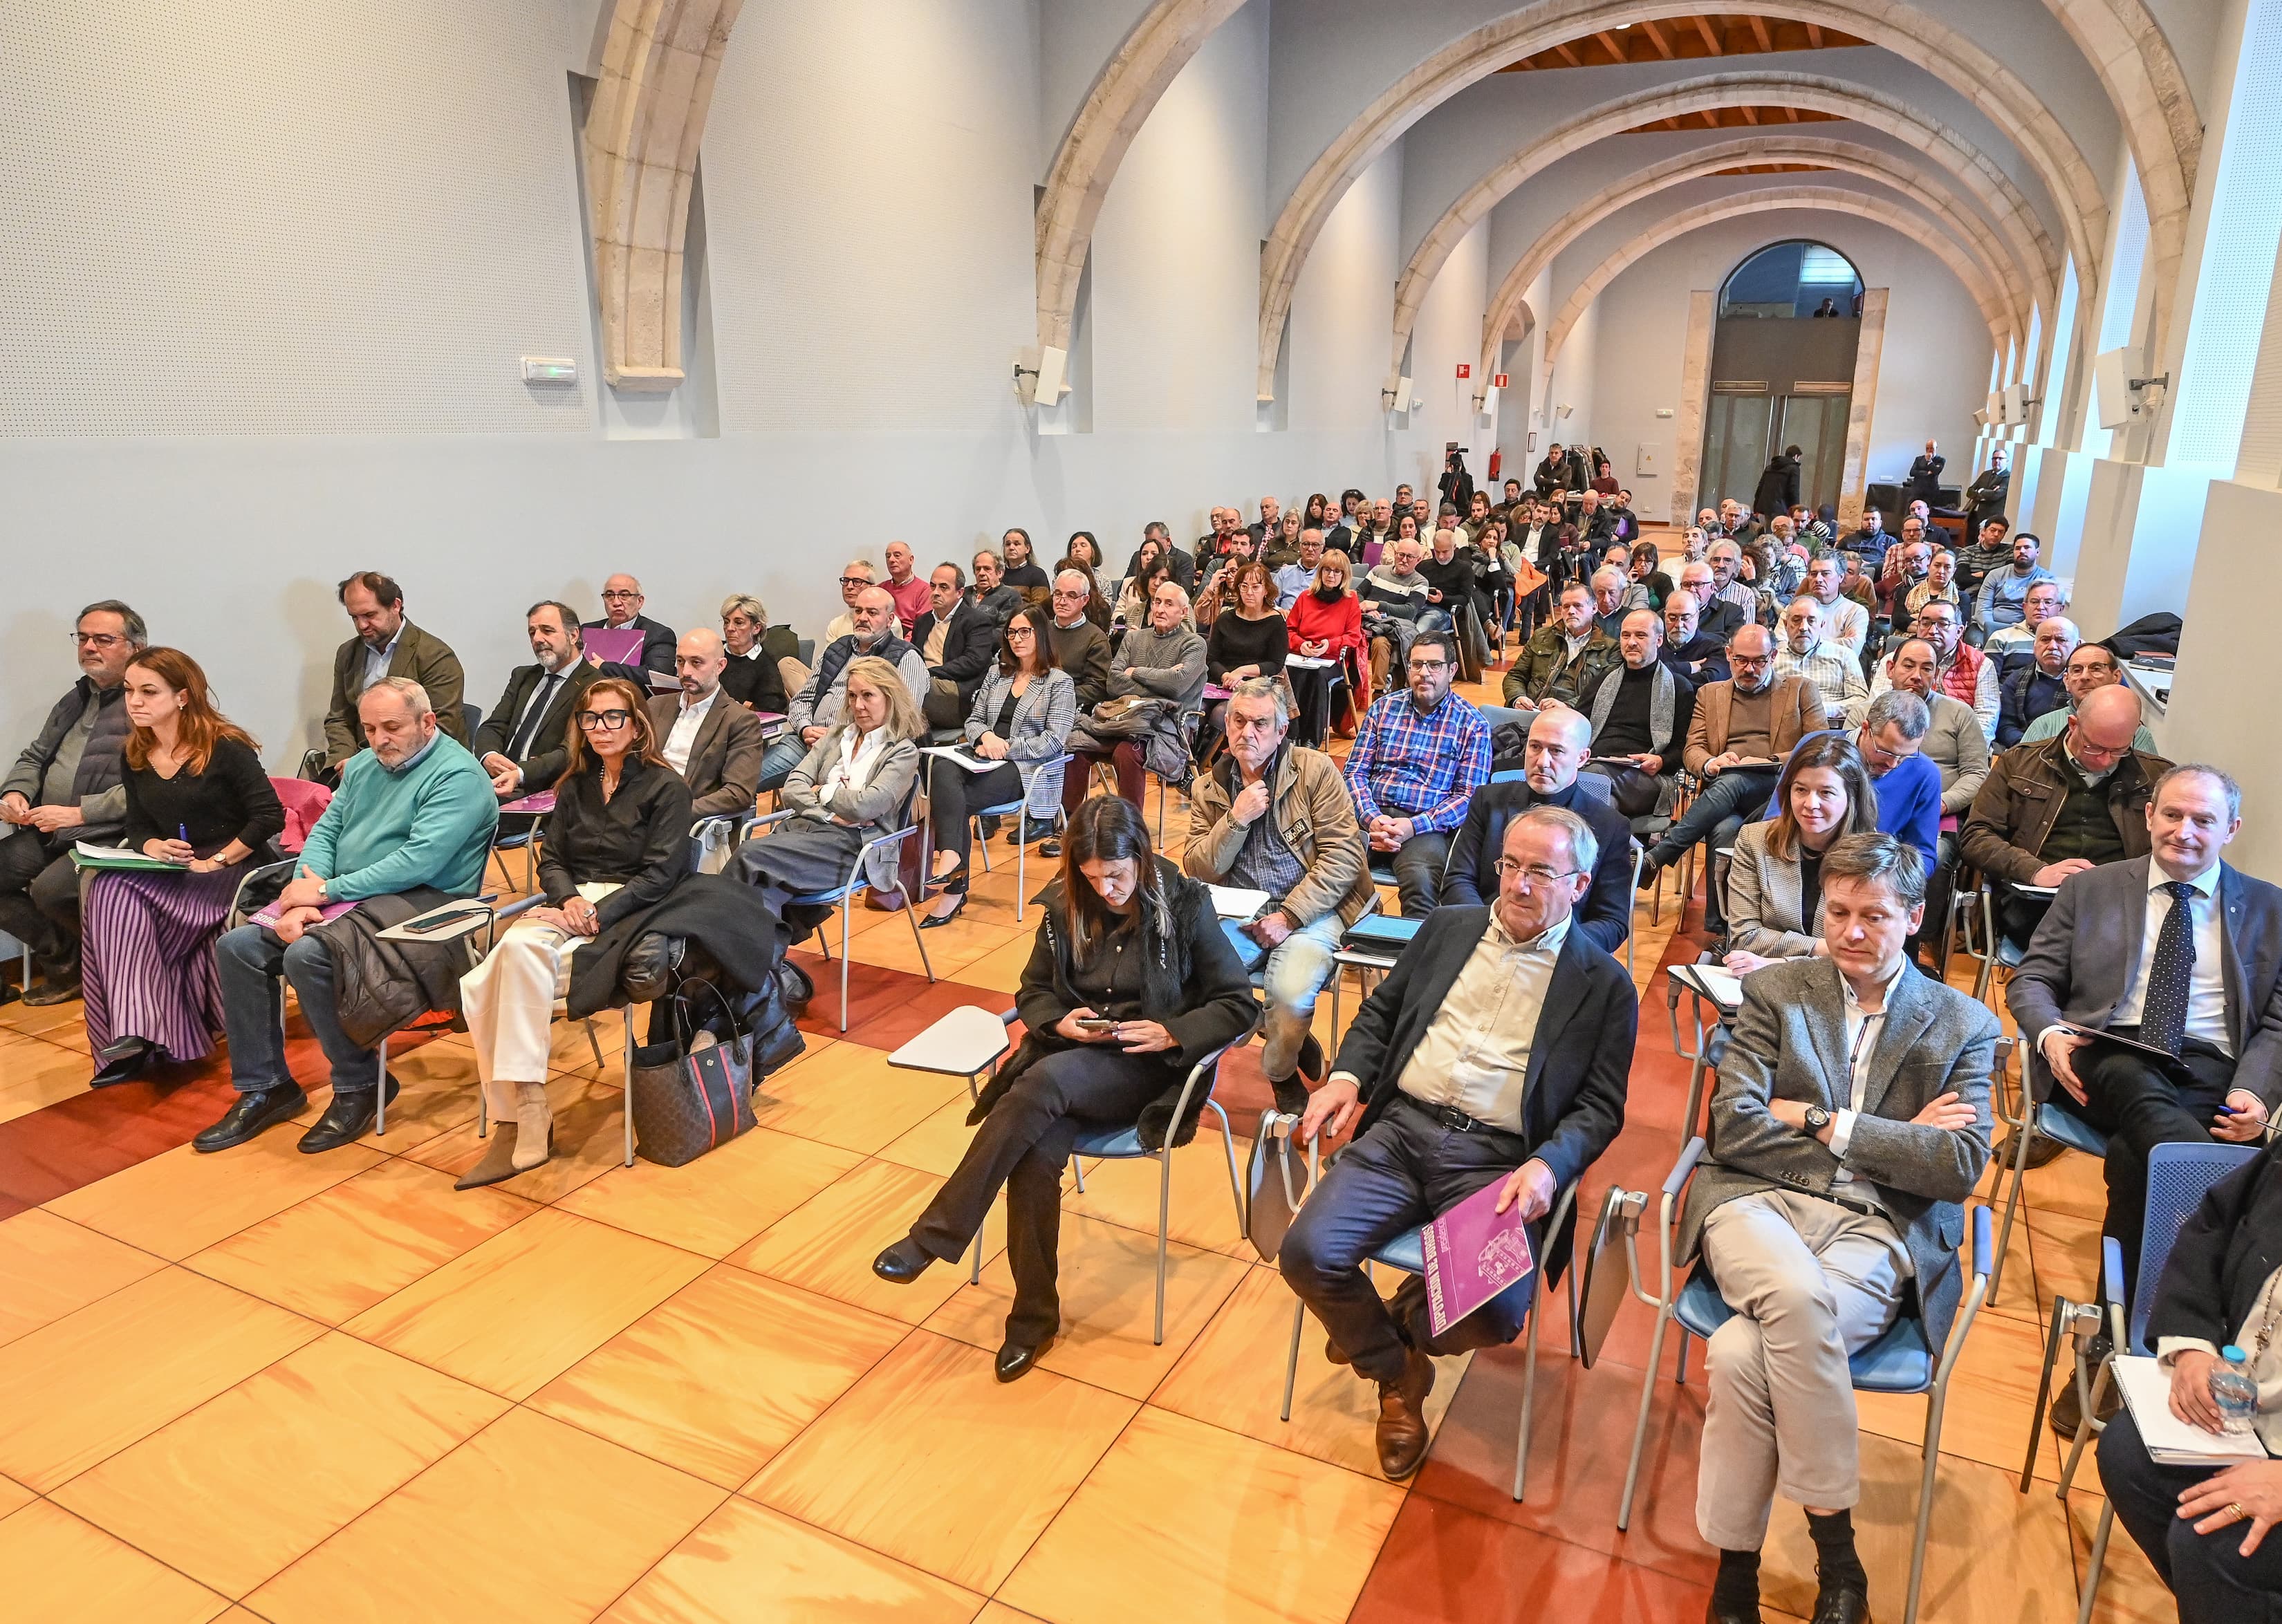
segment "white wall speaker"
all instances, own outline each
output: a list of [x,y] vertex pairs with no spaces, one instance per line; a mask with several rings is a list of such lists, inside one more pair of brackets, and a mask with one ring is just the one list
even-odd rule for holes
[[1039,405],[1051,407],[1058,404],[1063,392],[1067,358],[1066,350],[1052,346],[1041,346],[1035,398]]
[[2097,354],[2092,367],[2094,406],[2098,423],[2102,429],[2114,429],[2130,426],[2138,420],[2137,404],[2132,400],[2129,380],[2137,374],[2138,357],[2134,348],[2123,347]]
[[1992,391],[1987,395],[1983,421],[1993,424],[2005,422],[2006,397],[2002,391]]
[[2025,385],[2018,383],[2006,386],[2005,392],[2006,421],[2011,425],[2024,426],[2028,423],[2028,403]]

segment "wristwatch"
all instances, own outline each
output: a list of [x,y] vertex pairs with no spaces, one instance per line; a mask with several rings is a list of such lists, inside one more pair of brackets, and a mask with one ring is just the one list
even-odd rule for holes
[[1821,1106],[1811,1104],[1805,1108],[1805,1119],[1806,1129],[1810,1133],[1818,1134],[1834,1121],[1833,1113]]

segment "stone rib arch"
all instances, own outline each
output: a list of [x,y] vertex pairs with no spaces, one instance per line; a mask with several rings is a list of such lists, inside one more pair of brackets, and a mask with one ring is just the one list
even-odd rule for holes
[[1239,9],[1243,0],[1157,0],[1103,67],[1055,154],[1036,214],[1035,251],[1038,342],[1064,350],[1069,345],[1076,298],[1098,212],[1122,159],[1164,92],[1211,34]]
[[[1837,114],[1896,136],[1924,153],[1929,164],[1952,175],[1978,201],[2012,247],[2012,257],[2040,290],[2058,286],[2062,254],[2026,197],[2002,168],[1978,149],[1886,93],[1831,77],[1754,71],[1713,74],[1632,94],[1597,106],[1544,133],[1479,181],[1446,211],[1415,249],[1396,289],[1393,349],[1397,367],[1428,287],[1467,233],[1509,195],[1557,159],[1653,117],[1684,115],[1726,106],[1774,104]],[[2092,244],[2071,242],[2081,265]]]
[[[1354,180],[1426,111],[1511,60],[1601,28],[1694,13],[1693,0],[1543,0],[1471,30],[1429,57],[1378,97],[1317,157],[1288,198],[1262,251],[1259,387],[1264,398],[1270,390],[1292,287],[1322,226]],[[1910,58],[1943,60],[1966,83],[1982,109],[2034,166],[2061,209],[2071,244],[2103,241],[2107,204],[2099,181],[2082,152],[2025,83],[1973,41],[1918,9],[1895,0],[1768,0],[1757,9],[1772,18],[1830,26]],[[2183,201],[2164,225],[2183,248],[2185,215]],[[2131,135],[2129,109],[2118,110]],[[2155,205],[2150,194],[2151,243]]]
[[[1939,221],[1965,232],[1971,245],[1961,251],[1975,274],[1964,279],[1994,331],[2000,317],[2002,332],[2024,343],[2030,329],[2029,305],[2011,296],[2019,286],[2018,272],[1991,232],[1944,187],[1933,200],[1914,197],[1913,189],[1930,187],[1929,178],[1887,153],[1851,142],[1803,136],[1790,139],[1747,138],[1719,143],[1647,166],[1589,198],[1545,230],[1502,279],[1485,310],[1482,374],[1489,376],[1507,321],[1526,290],[1562,251],[1603,219],[1657,193],[1745,161],[1808,161],[1883,183],[1924,207]],[[1933,252],[1948,239],[1921,238]],[[1864,202],[1875,205],[1883,199],[1862,193]],[[1978,236],[1964,228],[1978,225]]]
[[604,375],[612,386],[629,391],[664,392],[683,381],[681,315],[688,209],[694,188],[699,147],[719,63],[743,0],[614,0],[597,89],[583,130],[590,221],[602,320]]
[[[1656,248],[1701,228],[1743,216],[1785,209],[1805,209],[1851,214],[1896,229],[1898,216],[1913,233],[1913,238],[1940,257],[1972,292],[1970,261],[1914,211],[1896,209],[1867,196],[1835,188],[1800,185],[1759,189],[1704,204],[1661,220],[1616,250],[1572,289],[1549,321],[1539,381],[1541,398],[1565,339],[1585,311],[1616,276]],[[2010,335],[1990,305],[1977,295],[1995,348],[2001,352]]]

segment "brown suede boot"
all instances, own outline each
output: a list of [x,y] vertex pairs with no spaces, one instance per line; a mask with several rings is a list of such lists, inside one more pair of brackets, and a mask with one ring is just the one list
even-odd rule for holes
[[515,1176],[519,1170],[513,1160],[517,1142],[517,1125],[511,1120],[493,1123],[486,1141],[483,1158],[456,1181],[455,1188],[463,1191],[499,1183]]

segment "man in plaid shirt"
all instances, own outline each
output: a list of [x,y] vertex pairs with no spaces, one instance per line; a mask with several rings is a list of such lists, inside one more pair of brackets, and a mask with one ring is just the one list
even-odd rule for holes
[[1391,856],[1403,916],[1420,917],[1434,907],[1452,834],[1463,824],[1473,793],[1489,780],[1491,757],[1489,728],[1479,710],[1450,692],[1456,669],[1454,635],[1424,630],[1411,641],[1406,689],[1385,695],[1370,707],[1346,763],[1346,779],[1374,856]]
[[1798,675],[1812,684],[1822,699],[1826,714],[1836,718],[1859,715],[1859,705],[1867,703],[1869,693],[1856,654],[1844,645],[1823,641],[1824,608],[1813,597],[1802,595],[1793,599],[1782,613],[1783,646],[1774,662],[1774,677]]

